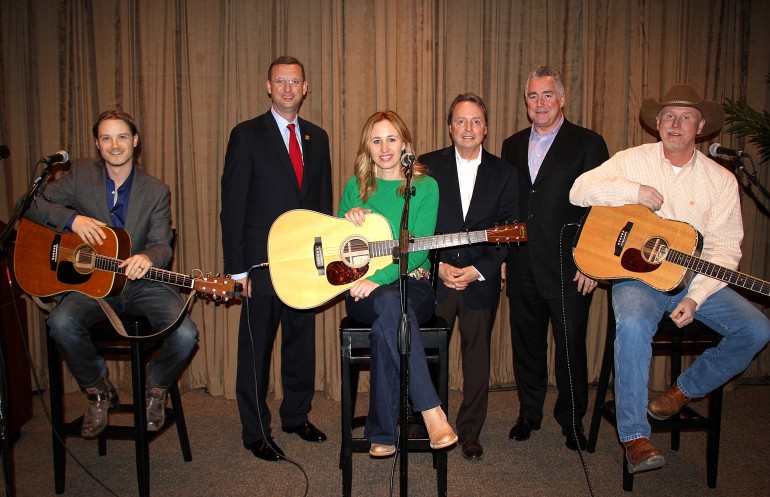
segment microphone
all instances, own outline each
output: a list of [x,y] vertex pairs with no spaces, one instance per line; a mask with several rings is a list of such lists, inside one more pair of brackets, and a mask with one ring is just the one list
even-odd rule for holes
[[4,145],[0,145],[0,159],[4,159],[8,157],[9,157],[10,153],[8,146]]
[[724,156],[738,158],[743,157],[747,157],[749,155],[742,151],[737,151],[729,148],[723,147],[718,143],[713,143],[709,148],[709,154],[713,157]]
[[67,151],[61,150],[55,154],[41,158],[39,163],[45,163],[49,165],[59,163],[65,163],[69,161],[69,157]]
[[404,152],[401,157],[401,162],[402,166],[408,169],[410,169],[415,163],[416,162],[415,155],[411,153],[405,152]]

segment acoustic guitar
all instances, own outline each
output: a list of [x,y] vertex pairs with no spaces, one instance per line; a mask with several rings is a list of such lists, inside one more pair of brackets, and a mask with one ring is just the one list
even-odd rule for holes
[[[21,219],[16,237],[14,257],[14,272],[20,287],[28,294],[40,297],[45,297],[71,291],[76,291],[94,298],[100,298],[121,294],[127,279],[122,268],[117,267],[131,254],[131,242],[129,234],[123,229],[102,227],[107,236],[102,245],[92,246],[83,242],[76,233],[59,233],[26,219]],[[194,277],[162,269],[151,267],[142,278],[191,289],[199,294],[218,300],[226,300],[240,297],[241,285],[227,276],[222,278],[195,270]]]
[[[366,214],[366,220],[360,228],[345,219],[300,209],[289,211],[278,217],[272,226],[268,235],[268,255],[270,275],[277,295],[285,304],[298,309],[309,309],[325,303],[349,288],[357,281],[394,262],[394,250],[398,250],[398,240],[394,240],[390,224],[386,218],[378,214]],[[415,238],[409,239],[409,252],[488,242],[495,243],[526,242],[526,227],[522,222],[479,231],[472,231]]]
[[702,274],[736,286],[770,296],[770,282],[709,262],[699,257],[703,244],[703,237],[693,226],[684,222],[662,219],[642,205],[629,204],[619,207],[593,206],[585,215],[573,245],[573,257],[578,268],[589,277],[602,280],[621,279],[636,279],[660,291],[671,292],[679,291],[686,286],[694,273]]

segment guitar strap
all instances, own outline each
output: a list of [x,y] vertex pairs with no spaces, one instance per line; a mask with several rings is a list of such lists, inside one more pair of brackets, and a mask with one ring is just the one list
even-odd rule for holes
[[164,336],[169,330],[176,327],[181,320],[183,315],[187,313],[190,302],[195,297],[195,292],[191,292],[180,313],[174,321],[168,326],[162,330],[156,332],[149,335],[144,335],[139,337],[128,335],[121,320],[109,304],[103,299],[96,299],[115,331],[122,336],[130,340],[140,338],[143,340],[147,340],[156,337]]

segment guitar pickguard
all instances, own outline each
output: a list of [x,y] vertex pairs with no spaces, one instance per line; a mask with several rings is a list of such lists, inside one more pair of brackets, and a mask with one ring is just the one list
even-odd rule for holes
[[364,277],[367,273],[369,269],[369,264],[367,264],[362,267],[357,268],[351,267],[340,261],[336,261],[329,264],[326,269],[326,276],[329,283],[334,286],[339,286],[354,282]]
[[92,273],[84,273],[75,268],[71,261],[63,261],[58,264],[56,270],[57,280],[62,283],[69,285],[80,285],[87,282],[91,277]]
[[625,251],[621,257],[621,266],[628,271],[635,273],[648,273],[654,271],[660,267],[660,265],[652,264],[648,263],[641,255],[641,250],[630,248]]

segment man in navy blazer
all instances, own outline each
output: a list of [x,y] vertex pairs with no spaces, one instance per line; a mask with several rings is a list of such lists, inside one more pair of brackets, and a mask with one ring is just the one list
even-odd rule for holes
[[[463,456],[471,461],[483,458],[483,448],[479,441],[487,410],[490,366],[490,340],[501,291],[501,265],[507,253],[507,247],[488,244],[442,249],[439,259],[438,274],[440,281],[438,285],[436,314],[447,320],[452,330],[458,315],[464,380],[462,403],[455,422]],[[438,183],[440,196],[436,230],[440,233],[450,233],[491,228],[497,223],[511,222],[518,218],[517,179],[511,165],[485,150],[481,145],[487,133],[488,114],[485,102],[476,94],[467,93],[456,96],[450,107],[447,122],[453,146],[423,155],[419,159],[429,170]]]
[[609,158],[606,143],[597,133],[570,123],[562,116],[566,95],[560,72],[550,66],[538,66],[529,76],[525,93],[525,102],[532,125],[503,141],[502,157],[515,166],[518,175],[520,211],[523,221],[527,223],[528,242],[510,249],[507,259],[507,294],[509,298],[515,379],[520,406],[517,420],[508,437],[520,441],[530,438],[530,433],[540,428],[547,385],[547,338],[549,319],[554,331],[556,380],[558,393],[554,414],[570,449],[585,448],[582,420],[587,408],[587,385],[586,328],[591,298],[596,282],[578,272],[571,255],[571,243],[575,230],[562,230],[566,224],[579,222],[585,210],[569,203],[569,189],[580,174],[601,164]]
[[[315,314],[313,310],[297,310],[284,305],[276,295],[268,272],[264,269],[250,270],[254,265],[267,261],[267,239],[270,228],[277,217],[291,209],[308,209],[332,215],[331,165],[327,132],[297,115],[308,88],[303,65],[294,57],[282,56],[273,61],[269,68],[266,89],[272,103],[270,110],[264,114],[235,126],[229,138],[222,180],[222,208],[221,217],[225,270],[242,283],[248,302],[243,301],[239,332],[236,394],[242,425],[243,444],[257,457],[269,461],[280,460],[284,454],[271,437],[271,417],[266,401],[271,355],[279,321],[282,329],[282,374],[284,397],[279,411],[283,432],[298,434],[303,440],[320,442],[327,437],[308,420],[315,384]],[[289,151],[298,145],[295,164]]]

